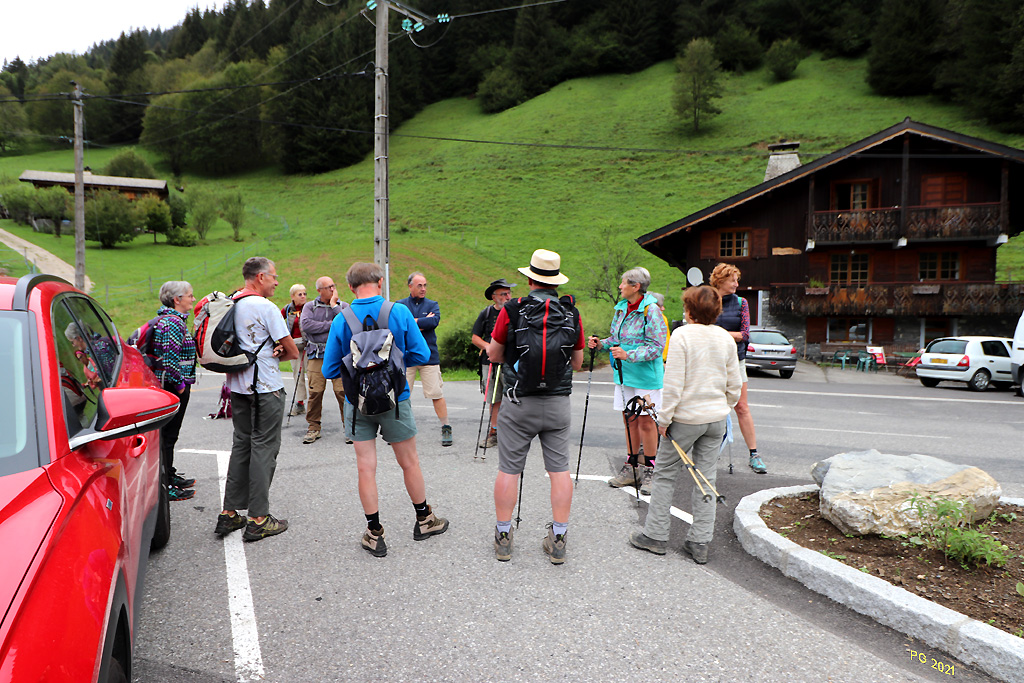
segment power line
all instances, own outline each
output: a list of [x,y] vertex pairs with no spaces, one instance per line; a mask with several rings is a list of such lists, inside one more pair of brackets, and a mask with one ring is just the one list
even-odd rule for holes
[[294,2],[276,16],[270,21],[248,38],[231,53],[217,62],[211,71],[217,71],[220,65],[231,58],[241,49],[278,20],[284,16],[302,0],[294,0]]
[[544,1],[530,4],[500,8],[489,10],[452,15],[452,19],[470,17],[499,12],[524,9],[543,5],[558,4],[568,0],[546,0]]

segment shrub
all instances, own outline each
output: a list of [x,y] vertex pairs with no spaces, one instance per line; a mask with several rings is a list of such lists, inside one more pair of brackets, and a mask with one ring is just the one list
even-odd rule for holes
[[136,206],[140,221],[143,227],[153,233],[154,243],[157,241],[156,234],[166,234],[172,229],[171,210],[167,203],[155,197],[148,196],[138,200]]
[[970,526],[977,510],[970,502],[915,495],[908,501],[923,523],[922,535],[926,538],[911,537],[909,542],[924,543],[927,547],[940,550],[949,559],[953,559],[966,569],[984,563],[989,566],[1003,567],[1011,557],[1008,546],[983,532],[988,523],[982,524],[976,529]]
[[137,154],[133,148],[128,148],[114,156],[103,171],[104,175],[152,179],[157,177],[157,173],[147,161]]
[[774,41],[767,53],[765,59],[768,68],[777,81],[784,81],[791,78],[802,57],[802,49],[797,41],[790,39]]
[[441,365],[447,369],[462,368],[477,369],[479,365],[479,349],[471,343],[473,320],[459,322],[447,327],[446,335],[439,338],[438,347]]
[[488,73],[480,84],[477,94],[482,110],[486,113],[496,113],[512,107],[524,101],[527,97],[525,89],[519,78],[507,66],[498,66]]
[[192,230],[186,227],[174,226],[167,233],[167,243],[173,246],[178,246],[189,247],[197,245],[199,241],[198,235]]
[[34,189],[26,185],[20,183],[4,186],[0,191],[0,197],[11,218],[21,224],[27,224],[32,214],[32,203]]
[[187,224],[187,212],[188,208],[186,202],[178,192],[170,192],[168,198],[168,205],[170,210],[172,226],[177,227],[185,227]]
[[113,248],[117,243],[128,242],[134,239],[139,221],[138,213],[131,201],[116,191],[99,191],[87,200],[85,206],[85,237],[99,242],[103,248]]
[[737,22],[730,22],[714,37],[715,56],[726,69],[740,73],[757,67],[761,62],[763,55],[763,48],[755,35],[748,29]]

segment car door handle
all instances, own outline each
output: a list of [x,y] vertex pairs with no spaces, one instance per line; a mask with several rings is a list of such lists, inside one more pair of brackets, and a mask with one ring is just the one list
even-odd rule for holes
[[131,438],[131,443],[129,453],[130,457],[136,458],[145,453],[148,447],[147,439],[142,435],[136,435]]

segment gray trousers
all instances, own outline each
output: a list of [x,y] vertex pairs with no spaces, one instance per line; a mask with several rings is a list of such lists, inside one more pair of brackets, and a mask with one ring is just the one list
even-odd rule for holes
[[[249,517],[261,517],[269,514],[269,491],[276,467],[278,453],[280,448],[282,419],[286,405],[286,393],[284,388],[272,393],[243,394],[231,392],[234,430],[232,450],[229,460],[224,499],[224,510],[235,510],[246,509]],[[258,400],[258,423],[255,408]]]
[[[671,517],[670,509],[677,480],[680,476],[692,484],[691,507],[693,521],[685,540],[695,543],[709,543],[713,537],[717,503],[713,494],[709,502],[705,500],[699,488],[693,481],[690,474],[684,472],[684,464],[671,442],[665,437],[658,452],[652,480],[652,491],[643,534],[654,540],[668,541]],[[711,484],[715,484],[720,446],[726,431],[726,419],[713,423],[694,425],[673,422],[667,432],[687,454]],[[707,486],[701,478],[701,482],[710,494]]]

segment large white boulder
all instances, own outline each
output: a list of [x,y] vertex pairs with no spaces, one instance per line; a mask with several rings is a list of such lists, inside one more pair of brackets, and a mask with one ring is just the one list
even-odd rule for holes
[[973,520],[988,516],[997,505],[1001,494],[1001,488],[991,476],[976,467],[955,464],[929,456],[917,454],[904,456],[885,454],[873,450],[842,453],[814,465],[811,476],[820,484],[820,513],[844,533],[897,536],[915,533],[922,529],[922,520],[910,502],[912,497],[947,499],[968,502],[974,509]]

